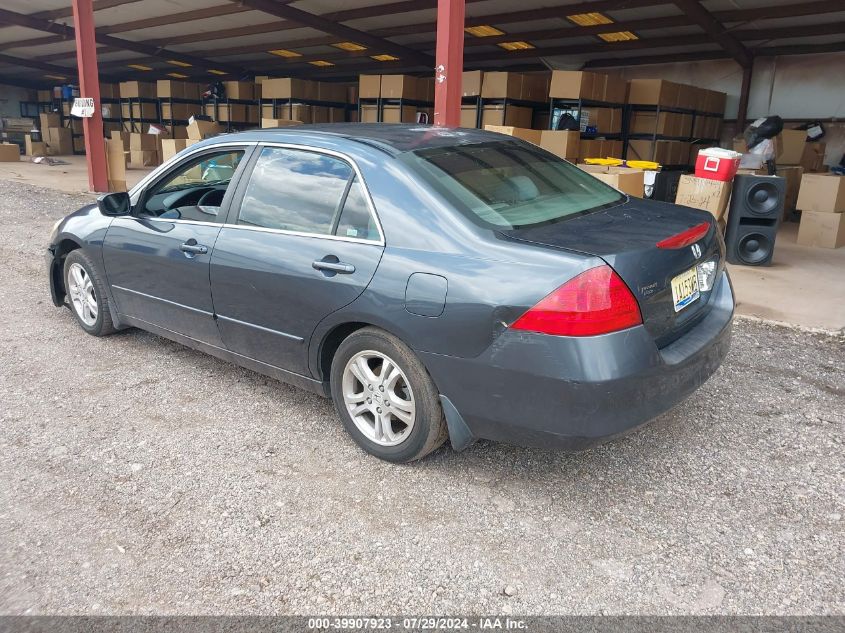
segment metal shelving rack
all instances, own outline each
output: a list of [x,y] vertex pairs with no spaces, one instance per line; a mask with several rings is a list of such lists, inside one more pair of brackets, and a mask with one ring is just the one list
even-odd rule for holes
[[[172,116],[174,111],[174,105],[192,105],[197,106],[197,114],[204,114],[204,106],[202,100],[194,99],[167,97],[159,97],[159,106],[158,110],[159,116],[159,123],[168,130],[173,137],[174,127],[179,126],[188,126],[188,119],[175,118]],[[165,105],[169,106],[170,116],[165,118]]]
[[[122,98],[119,100],[120,112],[120,123],[123,130],[129,132],[142,133],[146,130],[143,129],[144,124],[159,124],[161,120],[161,115],[160,100],[157,98],[134,97],[130,98]],[[143,104],[153,104],[156,109],[156,114],[153,118],[143,116],[135,117],[133,111],[133,104],[137,104],[139,114],[143,114]],[[123,109],[124,104],[129,106],[129,117],[124,116]]]
[[405,107],[424,108],[433,108],[433,102],[421,100],[401,98],[389,98],[379,97],[377,98],[359,98],[358,105],[358,110],[359,120],[361,120],[362,112],[362,106],[367,105],[376,105],[377,111],[377,122],[383,122],[384,112],[385,106],[399,106],[401,119],[401,109]]
[[[646,140],[651,142],[651,153],[649,159],[653,159],[657,141],[678,141],[693,144],[719,143],[719,138],[706,138],[696,137],[692,134],[696,126],[697,117],[711,116],[716,117],[722,117],[723,115],[691,109],[653,105],[629,104],[625,106],[623,117],[623,157],[627,157],[630,140]],[[688,134],[678,136],[659,134],[657,130],[659,125],[661,113],[673,113],[685,115],[691,115]],[[655,113],[655,123],[654,131],[650,133],[631,133],[630,129],[632,117],[637,112]],[[691,166],[686,163],[662,165],[663,169],[686,169]]]
[[504,123],[507,119],[507,110],[509,106],[514,106],[528,108],[532,110],[532,125],[528,126],[533,128],[533,120],[537,113],[543,113],[548,111],[548,103],[510,98],[509,97],[497,98],[478,96],[480,97],[469,97],[470,104],[476,99],[477,115],[476,119],[478,127],[482,127],[484,106],[502,106],[503,110],[502,118]]
[[[260,101],[255,99],[231,99],[227,97],[221,99],[214,98],[202,100],[203,114],[207,114],[205,108],[209,105],[213,105],[213,120],[220,125],[225,125],[227,133],[234,130],[253,128],[260,126],[261,111]],[[257,108],[257,121],[253,122],[245,120],[231,120],[231,106],[240,104],[246,108],[253,106]],[[224,121],[220,121],[219,114],[221,106],[225,106],[229,112],[229,120]]]
[[[348,120],[348,112],[350,108],[350,104],[343,102],[326,101],[314,99],[288,98],[261,98],[259,105],[259,118],[284,118],[293,119],[293,106],[300,105],[306,105],[314,107],[320,107],[344,109],[344,119]],[[263,108],[268,105],[272,107],[273,117],[263,117]],[[283,108],[288,108],[287,117],[278,117]]]
[[[574,117],[581,127],[581,138],[590,140],[600,138],[611,140],[623,140],[623,132],[625,128],[625,104],[600,101],[580,98],[579,99],[552,97],[549,103],[549,129],[553,129],[553,121],[555,110],[560,109],[566,112],[575,113]],[[595,133],[588,133],[582,123],[582,109],[605,108],[619,110],[620,118],[620,132],[607,132],[597,129]]]

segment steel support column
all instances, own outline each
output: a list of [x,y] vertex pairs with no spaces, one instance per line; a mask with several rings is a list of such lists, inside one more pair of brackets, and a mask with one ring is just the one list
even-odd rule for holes
[[99,83],[95,35],[95,26],[92,0],[72,0],[80,93],[82,97],[94,98],[94,115],[83,119],[89,183],[89,190],[97,192],[104,192],[108,190],[108,179]]
[[434,124],[439,126],[458,127],[460,123],[464,42],[465,0],[438,0],[437,23]]

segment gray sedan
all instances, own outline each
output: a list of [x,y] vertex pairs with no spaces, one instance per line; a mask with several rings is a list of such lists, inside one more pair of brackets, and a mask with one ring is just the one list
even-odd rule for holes
[[337,124],[246,132],[216,137],[191,146],[151,173],[129,193],[111,193],[56,223],[47,254],[53,304],[69,306],[83,330],[99,337],[127,327],[138,327],[332,399],[351,438],[370,454],[398,463],[420,458],[449,440],[458,451],[480,438],[526,445],[578,450],[639,426],[684,399],[714,372],[728,352],[734,303],[720,232],[709,214],[684,207],[630,198],[544,150],[514,138],[481,131],[413,126]]

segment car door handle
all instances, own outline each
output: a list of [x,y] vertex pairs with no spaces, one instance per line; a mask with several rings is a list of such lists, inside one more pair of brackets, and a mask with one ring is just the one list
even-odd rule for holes
[[208,248],[206,246],[202,245],[188,243],[184,243],[180,245],[180,250],[186,253],[193,254],[205,254],[208,252]]
[[317,260],[312,263],[312,267],[316,270],[327,271],[343,274],[350,274],[355,272],[355,268],[353,265],[345,263],[320,260]]

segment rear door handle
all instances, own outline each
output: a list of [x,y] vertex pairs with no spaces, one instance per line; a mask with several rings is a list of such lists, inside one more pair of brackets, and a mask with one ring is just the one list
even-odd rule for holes
[[195,255],[198,254],[206,254],[208,251],[208,247],[194,243],[187,242],[180,245],[180,250],[184,252]]
[[342,274],[350,274],[355,272],[355,267],[350,264],[339,262],[317,260],[312,263],[312,267],[317,270],[326,271]]

